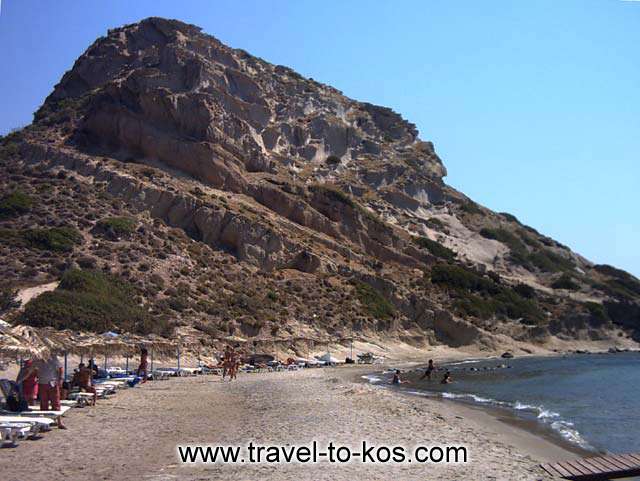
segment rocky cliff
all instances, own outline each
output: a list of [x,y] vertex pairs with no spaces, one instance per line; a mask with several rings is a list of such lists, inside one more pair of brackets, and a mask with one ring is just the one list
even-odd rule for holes
[[[328,339],[397,340],[421,347],[441,343],[497,349],[506,344],[551,346],[568,339],[623,341],[640,333],[640,280],[611,266],[595,265],[508,214],[489,211],[443,183],[445,169],[431,142],[420,140],[415,126],[390,109],[348,99],[338,90],[225,45],[194,26],[171,20],[151,18],[113,30],[98,40],[76,61],[34,116],[33,124],[2,139],[2,203],[0,207],[0,247],[6,259],[3,275],[10,286],[50,282],[77,270],[106,275],[129,283],[145,319],[126,328],[164,332],[194,328],[207,343],[235,333],[264,342],[290,343]],[[81,302],[61,289],[14,312],[23,322],[78,326],[86,306],[74,317],[46,303]],[[70,240],[65,249],[57,249],[49,237],[59,235],[61,228]],[[105,328],[125,328],[102,318]]]

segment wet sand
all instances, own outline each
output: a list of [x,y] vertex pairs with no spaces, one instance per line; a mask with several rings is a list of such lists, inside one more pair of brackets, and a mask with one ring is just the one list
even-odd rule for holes
[[[545,477],[536,465],[542,461],[571,458],[576,456],[549,440],[503,422],[486,412],[466,406],[413,396],[407,396],[353,381],[355,377],[372,369],[352,368],[312,369],[296,372],[241,374],[236,382],[223,384],[217,376],[202,376],[151,382],[139,388],[125,390],[93,407],[72,410],[65,418],[68,431],[53,430],[38,441],[23,441],[18,448],[0,450],[0,471],[4,480],[100,479],[105,480],[146,479],[152,480],[201,479],[345,480],[428,479],[457,480],[466,479],[531,480]],[[468,448],[469,463],[456,465],[412,464],[390,465],[364,465],[358,461],[345,464],[294,464],[180,465],[176,450],[176,444],[247,445],[249,441],[264,444],[310,444],[314,439],[322,446],[330,442],[358,447],[363,439],[372,444],[400,445],[410,449],[416,445],[463,444]]]

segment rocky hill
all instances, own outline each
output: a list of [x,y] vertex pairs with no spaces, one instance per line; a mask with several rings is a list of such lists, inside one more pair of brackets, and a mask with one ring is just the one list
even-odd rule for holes
[[[0,155],[0,246],[3,287],[0,305],[11,319],[36,325],[173,334],[186,331],[199,335],[204,345],[214,345],[229,334],[281,345],[293,351],[328,339],[338,343],[353,337],[379,343],[403,342],[417,347],[444,344],[494,350],[508,346],[552,348],[570,340],[621,342],[640,335],[640,280],[611,266],[596,265],[506,213],[493,213],[445,184],[445,169],[431,142],[420,140],[415,126],[390,109],[348,99],[338,90],[225,45],[194,26],[171,20],[151,18],[111,31],[91,45],[55,87],[28,127],[3,137]],[[56,287],[18,307],[14,289],[43,285]]]

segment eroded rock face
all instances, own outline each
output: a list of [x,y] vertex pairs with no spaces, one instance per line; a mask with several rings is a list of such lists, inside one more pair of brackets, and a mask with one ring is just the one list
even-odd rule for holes
[[243,191],[242,171],[273,171],[282,168],[281,157],[287,158],[287,163],[323,162],[330,155],[353,161],[355,170],[363,170],[362,176],[372,167],[360,164],[358,159],[365,154],[384,154],[387,165],[393,158],[404,164],[414,164],[415,173],[430,178],[439,179],[446,173],[431,143],[418,141],[416,128],[390,109],[348,99],[335,89],[304,78],[287,68],[270,64],[247,54],[227,47],[214,38],[201,33],[199,28],[179,22],[151,17],[139,23],[110,31],[82,55],[49,96],[47,103],[54,104],[85,96],[90,96],[86,112],[76,132],[76,142],[88,149],[99,149],[118,156],[158,160],[212,185],[238,191]]
[[[375,332],[395,335],[409,343],[440,342],[455,346],[479,345],[498,350],[504,340],[543,342],[550,336],[577,336],[577,331],[607,335],[610,326],[574,324],[566,315],[577,310],[586,319],[610,318],[617,324],[630,329],[637,325],[637,304],[632,294],[627,309],[605,302],[606,315],[581,300],[612,301],[629,290],[640,292],[635,280],[605,272],[594,272],[592,264],[509,215],[493,213],[442,182],[446,171],[431,142],[419,140],[416,127],[388,108],[351,100],[335,89],[303,77],[287,67],[272,65],[243,51],[229,48],[194,26],[171,20],[151,18],[113,30],[95,42],[64,76],[21,137],[19,161],[52,171],[61,167],[82,177],[84,182],[105,184],[104,192],[126,203],[129,210],[183,230],[191,239],[233,256],[238,264],[275,280],[288,275],[349,287],[340,298],[360,308],[344,314],[351,326],[332,326],[335,315],[328,306],[322,315],[328,333],[374,326]],[[508,289],[522,282],[532,288],[538,326],[526,325],[519,318],[525,299],[509,289],[505,295],[515,304],[487,314],[481,287],[491,282]],[[436,285],[429,277],[435,265],[456,265],[483,278],[468,289],[455,285]],[[590,277],[577,300],[555,295],[551,286],[561,272]],[[245,334],[253,336],[260,332],[251,313]],[[374,291],[355,292],[359,281],[370,286]],[[295,322],[316,322],[301,311]],[[484,309],[468,309],[467,299]]]

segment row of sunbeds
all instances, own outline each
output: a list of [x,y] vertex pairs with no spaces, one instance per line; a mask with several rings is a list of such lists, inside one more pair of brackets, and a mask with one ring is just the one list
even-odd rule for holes
[[[29,406],[28,411],[16,412],[0,409],[0,446],[5,447],[16,447],[21,439],[36,439],[44,432],[51,430],[52,425],[56,423],[58,417],[64,416],[72,408],[84,407],[93,402],[94,394],[74,389],[69,394],[67,399],[61,401],[61,409],[57,411],[41,411],[38,406]],[[128,374],[123,368],[109,368],[106,372],[109,378],[93,380],[97,398],[102,399],[114,394],[120,389],[133,387],[140,379]],[[155,381],[167,380],[171,377],[194,376],[200,374],[222,374],[222,368],[218,367],[212,368],[201,367],[197,368],[183,368],[157,368],[147,377]],[[250,366],[246,365],[240,370],[247,373],[255,373],[269,371],[296,370],[302,367],[297,365],[284,366],[279,365]]]
[[[18,445],[18,441],[24,439],[38,439],[42,433],[51,430],[52,425],[56,423],[58,418],[66,415],[69,410],[76,407],[83,407],[93,402],[94,393],[82,392],[76,388],[70,392],[67,400],[61,400],[60,410],[54,411],[43,411],[37,406],[29,406],[28,410],[19,412],[10,411],[4,408],[0,410],[0,444],[4,447],[14,447]],[[109,395],[115,394],[117,390],[131,387],[140,379],[135,376],[123,375],[125,376],[94,380],[94,386],[96,390],[96,397],[104,399]]]

